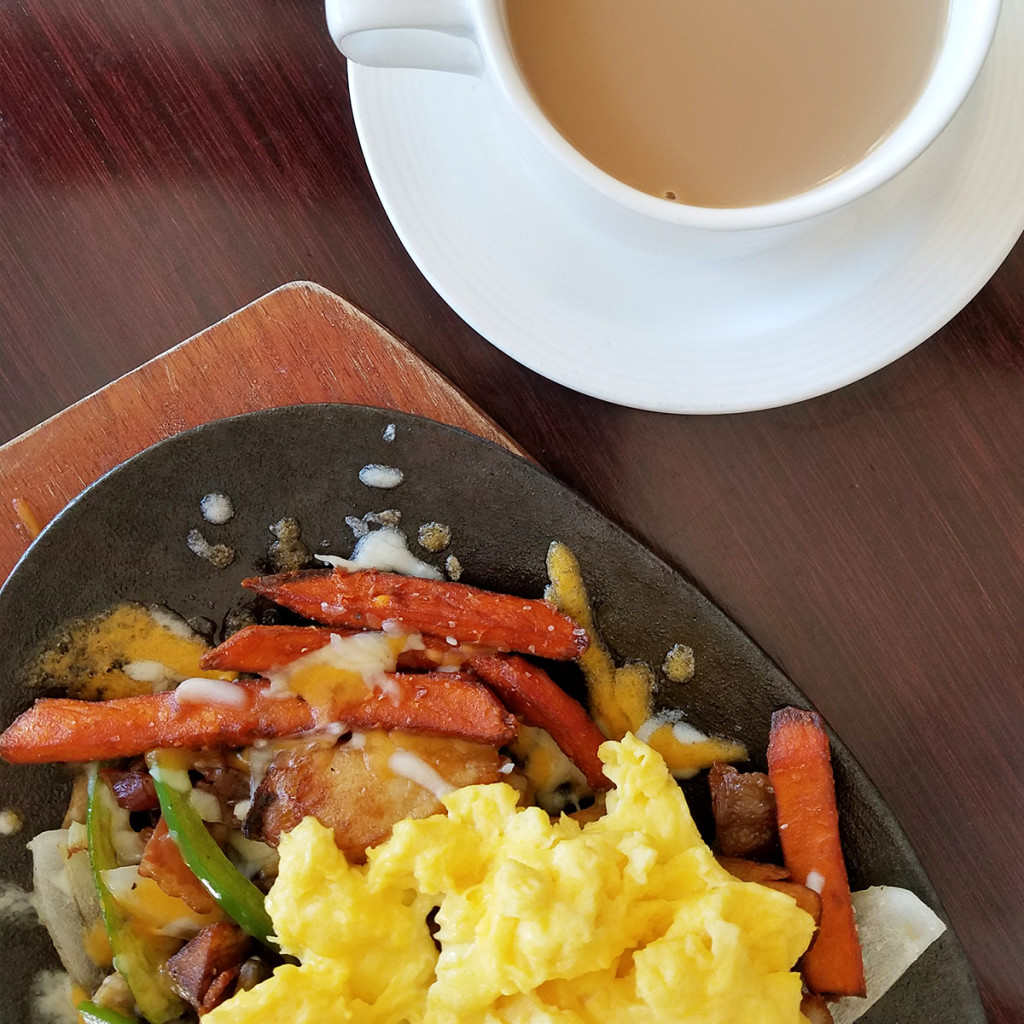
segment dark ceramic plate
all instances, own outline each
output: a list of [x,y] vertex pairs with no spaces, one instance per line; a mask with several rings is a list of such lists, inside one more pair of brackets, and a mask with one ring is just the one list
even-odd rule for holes
[[[109,473],[64,510],[32,546],[0,593],[0,720],[5,725],[32,700],[17,681],[31,653],[59,623],[127,599],[165,604],[186,617],[203,616],[218,623],[245,599],[238,581],[260,569],[271,537],[267,527],[285,515],[297,516],[310,548],[348,555],[353,539],[344,517],[398,507],[413,548],[418,524],[436,520],[452,526],[452,548],[464,568],[464,582],[537,597],[545,581],[544,558],[551,539],[565,540],[579,554],[606,638],[619,656],[660,664],[669,646],[684,641],[696,651],[697,675],[683,687],[662,686],[660,705],[683,710],[697,728],[743,738],[761,769],[771,712],[782,705],[807,701],[742,631],[679,575],[546,473],[487,441],[429,421],[384,410],[324,405],[272,410],[212,423],[160,443]],[[834,744],[834,762],[852,887],[884,883],[908,887],[941,913],[938,899],[900,828],[863,772],[840,742]],[[873,1024],[966,1024],[985,1021],[970,972],[956,938],[947,930],[864,1021]],[[36,832],[58,826],[66,803],[68,773],[60,767],[2,767],[0,771],[0,804],[23,810],[27,826],[17,837],[0,839],[0,871],[5,882],[28,886],[31,865],[23,843]],[[0,924],[0,957],[8,983],[1,998],[4,1020],[29,1021],[28,988],[37,971],[57,964],[42,928]],[[190,553],[185,537],[198,526],[211,542],[227,543],[241,552],[238,561],[221,571]],[[358,470],[369,462],[396,465],[406,480],[392,491],[370,489],[358,481]],[[203,522],[198,501],[212,491],[230,496],[237,514],[224,526]],[[699,821],[707,818],[706,784],[700,778],[686,785]],[[391,443],[381,436],[390,422],[398,427]]]

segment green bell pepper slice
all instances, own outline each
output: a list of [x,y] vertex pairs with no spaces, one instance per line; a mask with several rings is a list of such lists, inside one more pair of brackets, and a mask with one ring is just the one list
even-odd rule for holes
[[138,1024],[135,1018],[128,1017],[115,1010],[99,1006],[86,1000],[78,1005],[77,1010],[83,1024]]
[[113,965],[129,986],[139,1011],[152,1024],[164,1024],[181,1016],[186,1006],[173,991],[164,970],[168,953],[167,943],[145,931],[126,913],[112,896],[103,879],[103,872],[118,866],[113,839],[113,820],[114,796],[109,786],[100,778],[97,764],[91,764],[88,771],[87,838],[92,873],[106,930],[113,953]]
[[192,786],[188,775],[187,758],[177,751],[159,750],[148,753],[146,758],[165,822],[185,862],[223,910],[247,934],[272,947],[276,946],[271,937],[274,932],[273,923],[265,907],[264,896],[254,884],[235,868],[213,838],[191,802]]

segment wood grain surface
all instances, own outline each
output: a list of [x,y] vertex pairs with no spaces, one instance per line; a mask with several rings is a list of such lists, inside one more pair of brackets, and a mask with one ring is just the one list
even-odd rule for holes
[[30,542],[33,526],[45,524],[69,501],[103,473],[157,441],[210,420],[254,410],[301,403],[342,402],[399,409],[458,426],[525,455],[514,441],[411,349],[345,301],[313,283],[297,282],[285,285],[59,413],[0,448],[0,495],[6,515],[0,521],[0,580],[4,579]]
[[818,705],[855,753],[898,815],[937,886],[975,970],[993,1024],[1024,1021],[1024,779],[1020,754],[1024,720],[1024,247],[1020,242],[980,296],[937,335],[891,367],[834,394],[781,410],[727,417],[671,417],[618,408],[569,392],[514,364],[464,325],[425,282],[390,229],[367,175],[350,118],[344,64],[330,43],[317,0],[258,0],[253,4],[203,3],[198,0],[10,0],[0,13],[0,345],[0,438],[9,439],[286,281],[312,279],[351,301],[415,348],[552,471],[693,579],[743,625]]

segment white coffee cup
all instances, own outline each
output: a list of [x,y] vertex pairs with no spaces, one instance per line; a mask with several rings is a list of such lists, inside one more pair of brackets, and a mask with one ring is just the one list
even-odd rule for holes
[[997,24],[1001,0],[949,0],[948,26],[931,74],[917,102],[894,130],[859,162],[824,183],[804,192],[764,205],[727,208],[693,206],[650,195],[621,182],[586,159],[551,125],[522,79],[508,39],[501,0],[326,0],[328,23],[334,42],[351,61],[375,67],[430,69],[478,76],[489,85],[502,111],[524,126],[569,176],[572,186],[608,200],[623,213],[642,215],[664,225],[735,232],[795,225],[844,207],[881,186],[911,164],[938,137],[967,96],[983,64]]

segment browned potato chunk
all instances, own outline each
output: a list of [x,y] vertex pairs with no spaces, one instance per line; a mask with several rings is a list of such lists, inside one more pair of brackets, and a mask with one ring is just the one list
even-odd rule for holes
[[470,741],[397,731],[367,731],[333,747],[314,745],[285,749],[271,764],[257,790],[244,827],[245,835],[277,846],[281,834],[294,828],[309,814],[334,831],[336,844],[352,862],[364,862],[367,848],[387,839],[394,824],[405,818],[421,818],[443,811],[434,782],[438,777],[453,788],[498,781],[504,758],[492,747]]
[[177,953],[168,960],[167,969],[177,992],[184,998],[202,1015],[213,1009],[230,994],[241,968],[253,945],[253,940],[233,923],[222,921],[205,927]]
[[789,873],[786,868],[772,864],[756,862],[740,858],[719,855],[717,859],[720,865],[731,874],[742,881],[758,883],[777,890],[793,898],[799,907],[812,916],[816,925],[820,922],[822,905],[820,894],[802,885],[791,881]]
[[757,860],[771,858],[777,851],[778,835],[774,794],[767,775],[757,772],[742,773],[727,764],[715,763],[708,775],[718,847],[723,855]]

